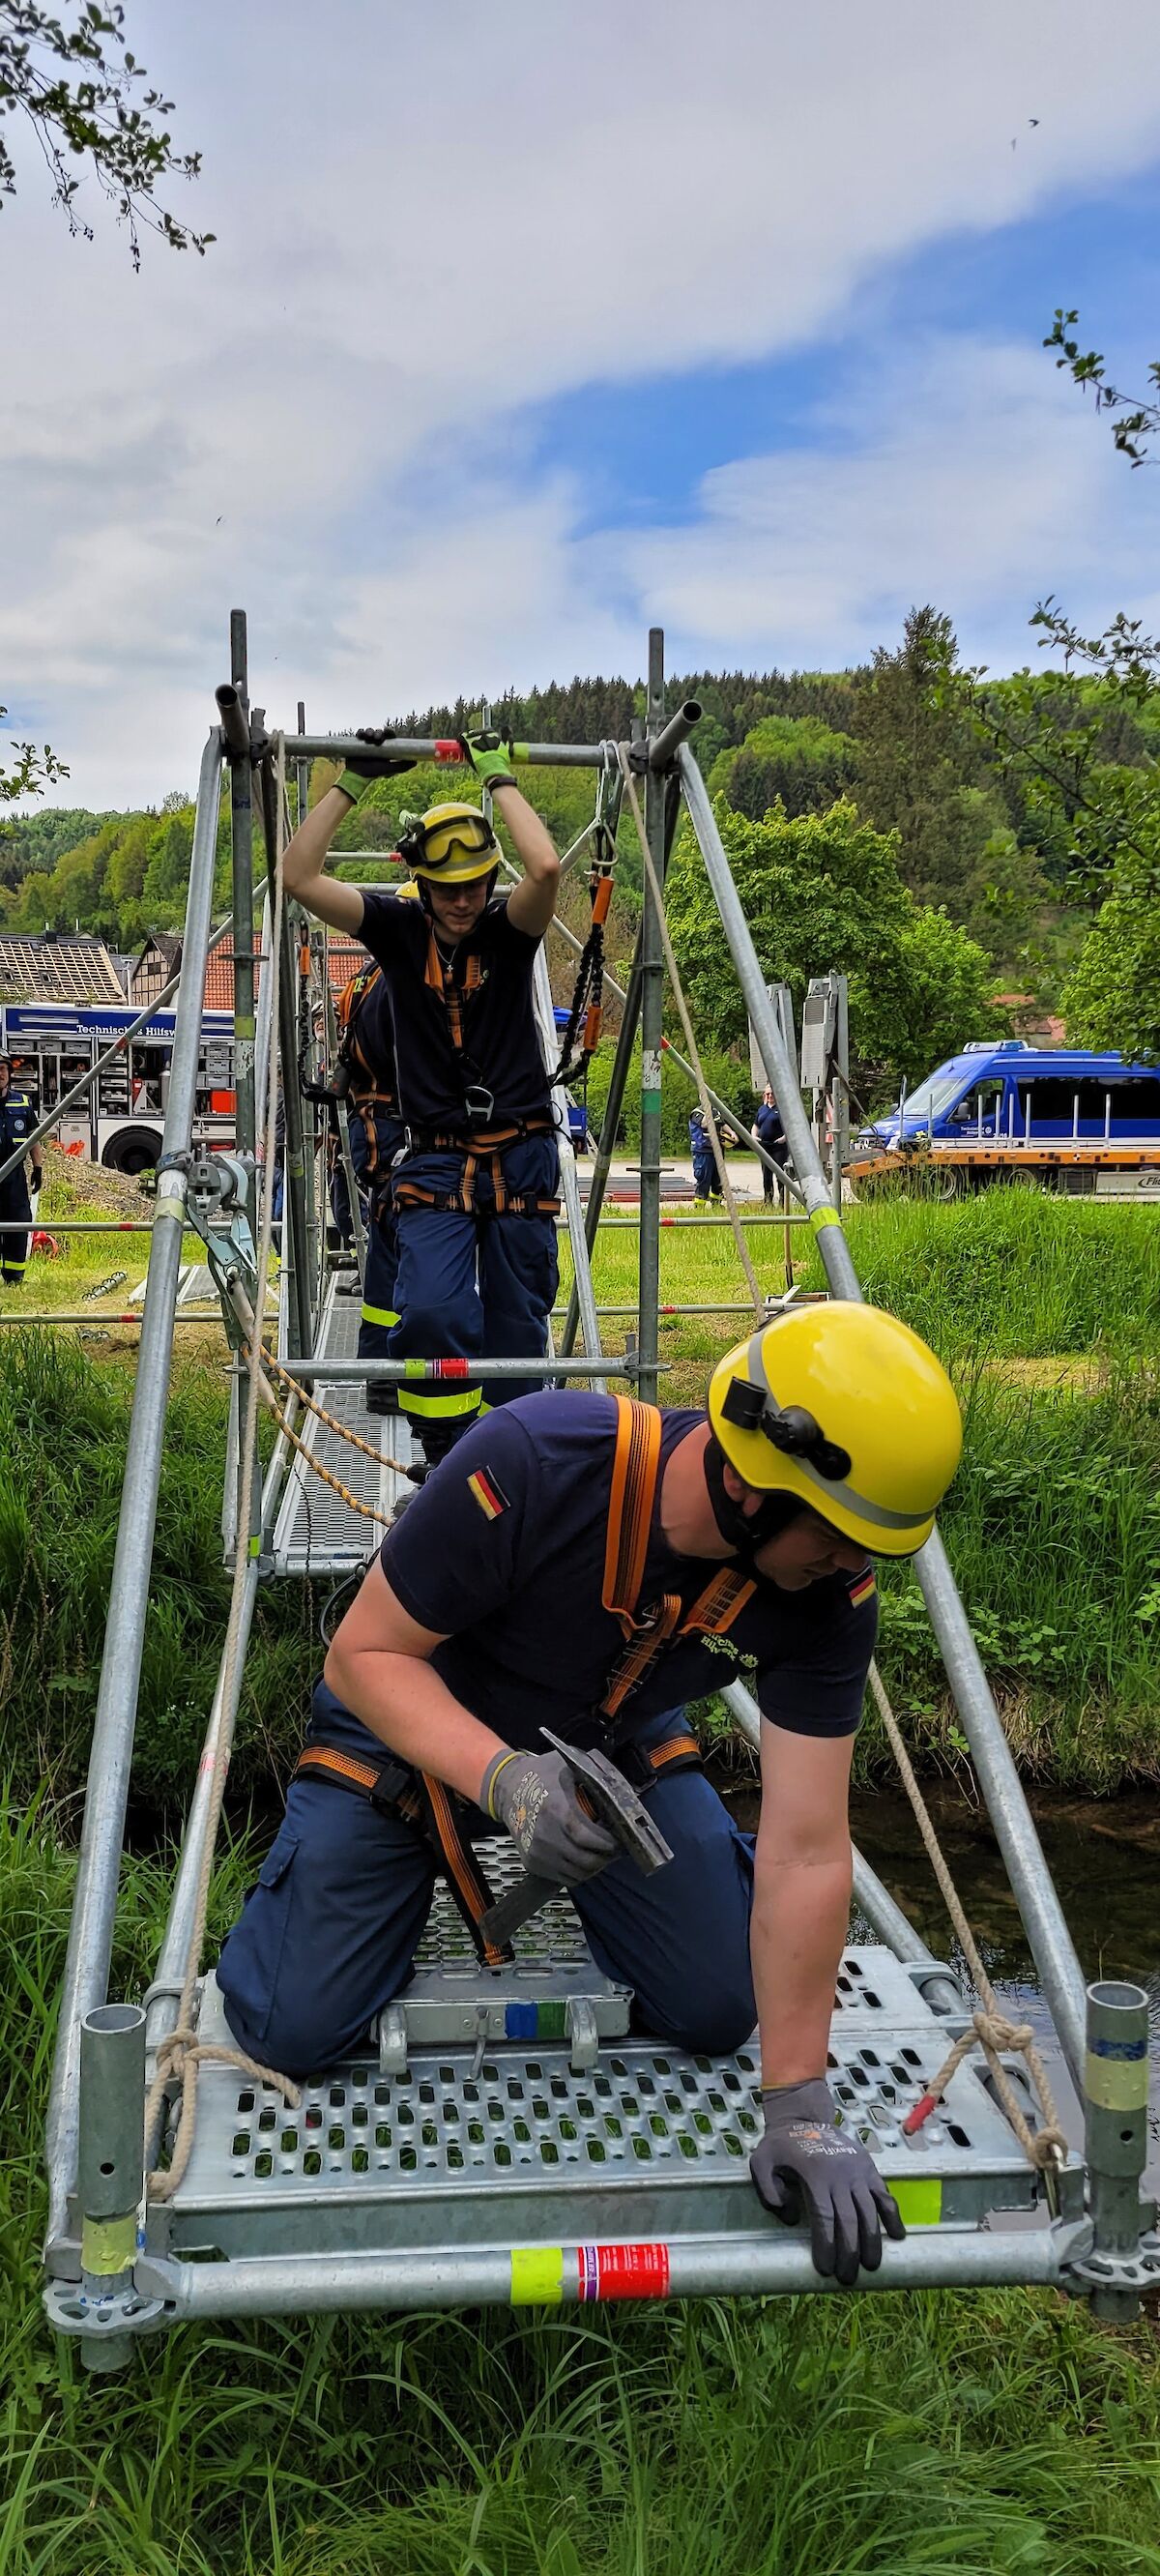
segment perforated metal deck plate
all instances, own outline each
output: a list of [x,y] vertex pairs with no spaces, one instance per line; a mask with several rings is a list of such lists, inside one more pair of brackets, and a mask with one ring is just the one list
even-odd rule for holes
[[[311,1414],[307,1414],[300,1433],[309,1454],[364,1504],[389,1516],[400,1493],[414,1490],[386,1464],[392,1458],[407,1466],[412,1456],[411,1432],[402,1416],[368,1416],[365,1385],[353,1381],[328,1382],[323,1378],[311,1390],[318,1404],[377,1451],[377,1458],[368,1457]],[[364,1567],[383,1538],[386,1525],[353,1510],[297,1455],[292,1465],[277,1518],[272,1554],[274,1574],[340,1574]],[[318,1349],[323,1357],[346,1360],[356,1357],[360,1312],[360,1296],[342,1293],[346,1283],[335,1277],[327,1289]]]
[[[202,2067],[194,2152],[165,2227],[173,2253],[258,2258],[289,2253],[508,2247],[569,2240],[665,2241],[716,2234],[758,2237],[767,2226],[748,2182],[748,2155],[761,2130],[758,2055],[752,2044],[726,2060],[692,2056],[658,2041],[605,2041],[595,2068],[581,2075],[569,2069],[567,2044],[489,2044],[476,2075],[471,2047],[416,2048],[405,2077],[380,2074],[374,2049],[303,2087],[299,2109],[290,2115],[276,2094],[223,2068]],[[957,2070],[943,2107],[909,2140],[899,2124],[939,2068],[947,2049],[946,2025],[924,2005],[906,1971],[882,1947],[856,1945],[843,1958],[831,2038],[830,2079],[835,2097],[900,2193],[909,2223],[973,2229],[987,2212],[1034,2209],[1033,2178],[1001,2112],[970,2065]],[[426,1955],[457,1952],[459,1919],[440,1893]],[[584,1947],[571,1906],[558,1907],[561,1953]],[[1064,2176],[1065,2211],[1079,2187]]]

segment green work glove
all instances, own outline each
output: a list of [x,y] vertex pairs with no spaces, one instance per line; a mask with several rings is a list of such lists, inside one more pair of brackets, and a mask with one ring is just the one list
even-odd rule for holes
[[343,773],[335,783],[344,794],[357,803],[372,779],[390,777],[403,774],[416,766],[413,760],[394,757],[383,747],[395,739],[388,728],[360,728],[355,738],[369,747],[366,751],[350,755]]
[[483,784],[491,790],[508,783],[515,784],[512,767],[513,745],[493,730],[461,735],[459,741],[463,756]]

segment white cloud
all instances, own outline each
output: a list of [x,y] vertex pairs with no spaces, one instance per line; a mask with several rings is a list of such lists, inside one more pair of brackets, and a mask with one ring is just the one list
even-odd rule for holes
[[984,231],[1142,167],[1160,147],[1153,0],[1126,0],[1109,21],[1080,0],[983,0],[959,17],[918,0],[830,0],[813,10],[730,0],[708,22],[689,0],[593,0],[583,14],[496,0],[485,20],[464,0],[407,13],[376,0],[331,0],[324,19],[304,0],[205,0],[195,13],[134,0],[132,42],[179,103],[178,141],[203,145],[207,168],[189,210],[220,237],[203,263],[150,245],[135,280],[122,236],[98,210],[98,242],[70,245],[32,154],[0,226],[6,274],[6,564],[0,611],[0,696],[72,760],[68,798],[133,803],[193,776],[232,603],[251,609],[256,693],[277,713],[302,693],[321,720],[476,686],[638,663],[645,617],[668,618],[675,658],[847,658],[875,639],[894,602],[931,594],[988,639],[1013,632],[1010,602],[1060,573],[1110,577],[1140,516],[1142,476],[1110,493],[1101,435],[1038,358],[996,349],[897,351],[893,392],[871,377],[853,441],[777,459],[736,459],[705,480],[694,525],[604,540],[582,534],[585,491],[528,460],[520,412],[596,378],[641,383],[664,371],[784,351],[850,328],[851,302],[896,260],[962,227]]

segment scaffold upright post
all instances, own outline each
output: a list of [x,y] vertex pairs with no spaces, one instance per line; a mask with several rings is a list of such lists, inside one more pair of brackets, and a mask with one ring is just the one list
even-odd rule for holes
[[174,1031],[170,1085],[120,1512],[65,1972],[48,2117],[49,2248],[65,2236],[76,2177],[80,2024],[83,2017],[105,2001],[144,1642],[187,1188],[185,1161],[191,1146],[201,1040],[202,1005],[216,854],[222,738],[215,727],[201,761],[183,941],[184,983]]
[[[643,888],[641,943],[641,1105],[639,1296],[640,1399],[651,1404],[657,1402],[659,1342],[659,1233],[662,1130],[661,1078],[664,998],[664,966],[659,915],[648,883]],[[650,745],[664,731],[664,635],[660,627],[649,630],[646,737]],[[646,773],[645,822],[658,880],[664,885],[666,792],[664,776],[649,765]]]
[[[297,1011],[295,969],[287,905],[283,902],[279,948],[278,1010],[276,1027],[271,1021],[269,1044],[278,1048],[282,1074],[283,1142],[283,1201],[281,1255],[284,1270],[288,1272],[288,1309],[300,1353],[314,1350],[309,1253],[306,1228],[302,1102],[297,1076]],[[278,787],[272,760],[267,756],[261,769],[263,822],[269,882],[269,919],[272,927],[275,917],[274,888],[277,859]],[[273,1171],[265,1174],[266,1187],[273,1187]]]
[[128,2331],[116,2332],[119,2315],[134,2307],[133,2270],[137,2253],[138,2212],[144,2185],[143,2132],[141,2114],[145,2072],[145,2011],[137,2006],[115,2004],[96,2007],[81,2024],[78,2137],[78,2198],[81,2214],[81,2293],[91,2309],[106,2313],[112,2332],[86,2337],[82,2345],[83,2363],[90,2372],[107,2372],[124,2366],[131,2359],[132,2341]]
[[[1030,1810],[937,1528],[913,1561],[970,1749],[974,1766],[1019,1907],[1065,2059],[1077,2087],[1083,2087],[1085,1990],[1078,1958],[1041,1849]],[[837,1298],[860,1301],[863,1293],[823,1168],[703,779],[687,746],[678,755],[686,804],[786,1136],[831,1293]]]
[[1085,2146],[1090,2178],[1090,2211],[1095,2231],[1089,2276],[1106,2260],[1110,2272],[1107,2286],[1092,2288],[1092,2312],[1099,2320],[1112,2323],[1130,2323],[1140,2309],[1136,2291],[1114,2282],[1113,2268],[1137,2256],[1142,2220],[1140,2185],[1148,2154],[1149,2014],[1147,1992],[1133,1983],[1101,1979],[1087,1987],[1087,2038],[1084,2086]]
[[255,980],[253,890],[253,776],[249,748],[248,640],[246,612],[237,608],[230,613],[230,649],[231,679],[246,726],[247,754],[230,758],[233,937],[235,1134],[238,1150],[243,1156],[255,1152]]

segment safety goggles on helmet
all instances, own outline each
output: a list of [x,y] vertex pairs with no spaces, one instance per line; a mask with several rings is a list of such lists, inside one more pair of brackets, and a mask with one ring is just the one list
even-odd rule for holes
[[443,884],[470,883],[491,873],[498,864],[499,844],[488,820],[479,808],[463,804],[445,804],[430,808],[424,815],[402,814],[398,856],[414,875]]
[[932,1531],[935,1511],[957,1467],[962,1445],[961,1415],[952,1385],[934,1354],[905,1324],[871,1306],[836,1300],[812,1307],[786,1310],[726,1357],[714,1372],[709,1391],[710,1424],[726,1459],[745,1483],[757,1491],[788,1493],[847,1537],[876,1553],[901,1557],[917,1552]]

